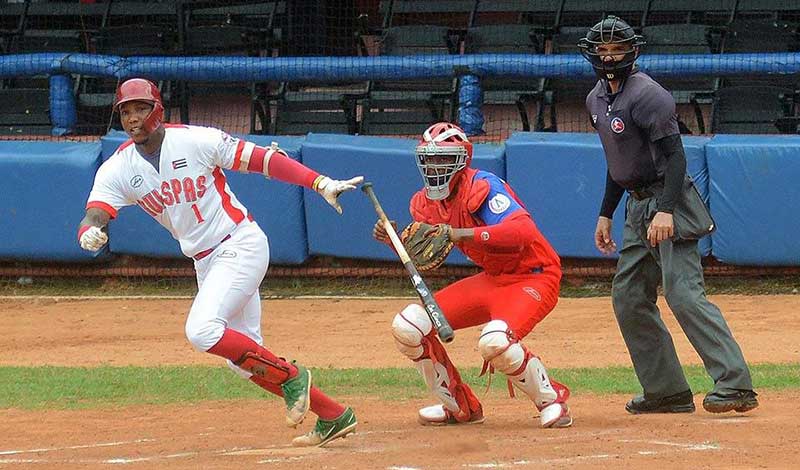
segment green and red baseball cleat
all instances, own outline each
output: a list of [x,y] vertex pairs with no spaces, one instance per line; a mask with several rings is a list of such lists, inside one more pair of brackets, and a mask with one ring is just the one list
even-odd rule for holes
[[322,447],[331,441],[337,438],[344,438],[355,431],[357,424],[356,417],[352,409],[348,407],[340,416],[332,420],[326,420],[319,418],[313,430],[305,435],[295,438],[292,442],[292,446],[304,447],[315,446]]

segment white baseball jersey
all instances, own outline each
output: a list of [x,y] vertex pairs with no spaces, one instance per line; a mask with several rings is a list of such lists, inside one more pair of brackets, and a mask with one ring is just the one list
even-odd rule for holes
[[115,217],[121,207],[137,204],[166,228],[179,243],[184,254],[191,257],[218,244],[248,217],[248,211],[237,199],[228,186],[223,170],[241,166],[242,151],[249,155],[255,145],[233,137],[218,129],[185,125],[166,125],[164,139],[161,147],[158,171],[140,155],[132,141],[125,142],[98,170],[86,208],[96,207],[105,210]]

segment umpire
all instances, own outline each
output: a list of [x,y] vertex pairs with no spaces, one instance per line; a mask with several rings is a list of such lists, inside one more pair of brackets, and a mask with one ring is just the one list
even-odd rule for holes
[[703,399],[703,408],[713,413],[750,411],[758,406],[748,366],[719,309],[706,298],[697,240],[714,230],[713,221],[686,171],[686,161],[678,127],[675,103],[671,95],[648,75],[637,70],[635,62],[645,41],[626,23],[615,16],[609,16],[592,27],[578,45],[583,55],[592,65],[600,80],[586,98],[586,106],[603,145],[608,168],[604,195],[595,233],[595,245],[604,254],[614,253],[616,245],[611,236],[612,216],[625,191],[629,193],[622,246],[612,289],[613,309],[644,393],[625,404],[629,413],[687,413],[695,410],[692,393],[684,375],[670,335],[662,320],[656,304],[658,285],[662,282],[667,303],[714,381],[714,389]]

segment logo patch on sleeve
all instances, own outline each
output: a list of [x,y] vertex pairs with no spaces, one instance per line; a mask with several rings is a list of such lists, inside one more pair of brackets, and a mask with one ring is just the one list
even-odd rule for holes
[[506,195],[498,193],[490,200],[488,204],[490,211],[496,214],[500,214],[504,212],[509,208],[511,203],[509,198]]

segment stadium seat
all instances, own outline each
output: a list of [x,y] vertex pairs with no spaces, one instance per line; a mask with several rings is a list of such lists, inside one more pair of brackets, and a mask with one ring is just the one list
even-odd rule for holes
[[565,0],[561,9],[558,27],[581,27],[588,28],[608,15],[613,14],[623,19],[635,28],[642,25],[644,16],[649,2],[648,0],[628,0],[624,1],[612,0]]
[[726,25],[733,19],[734,11],[737,0],[672,0],[670,1],[655,1],[651,2],[647,11],[643,25],[648,26],[666,24],[687,23],[721,27]]
[[[488,25],[469,28],[465,39],[464,50],[466,54],[499,53],[507,53],[542,54],[541,39],[529,25],[507,24],[505,25]],[[484,105],[514,105],[518,109],[522,125],[522,130],[527,131],[531,130],[530,120],[528,116],[527,104],[532,102],[539,103],[542,96],[544,80],[539,78],[489,77],[483,77],[481,81]],[[544,126],[538,122],[534,129],[539,130]]]
[[[648,55],[665,54],[711,54],[709,26],[694,24],[669,24],[665,25],[646,26],[642,31],[647,43],[643,51]],[[717,88],[717,80],[712,76],[700,77],[660,77],[653,77],[665,88],[671,92],[677,104],[691,104],[694,110],[697,128],[701,134],[706,133],[705,124],[701,107],[701,103],[706,105],[710,104],[713,91]]]
[[100,3],[68,2],[37,2],[28,1],[24,2],[12,3],[6,2],[0,9],[0,30],[7,30],[4,18],[8,16],[18,15],[19,23],[18,33],[24,30],[29,33],[34,31],[33,36],[41,36],[45,33],[57,33],[90,34],[98,29],[109,6]]
[[464,45],[464,52],[468,54],[491,53],[526,53],[539,54],[543,52],[543,40],[534,31],[531,26],[518,24],[499,24],[495,25],[474,26],[468,29]]
[[464,31],[470,23],[476,4],[476,0],[382,0],[379,5],[379,12],[382,17],[382,29],[398,26],[427,24],[432,25],[446,26],[457,31]]
[[13,88],[11,89],[0,89],[0,103],[4,103],[0,111],[0,135],[51,135],[51,126],[49,114],[49,89],[35,89]]
[[[724,35],[721,46],[721,53],[791,52],[798,50],[798,46],[795,28],[785,23],[778,23],[772,20],[737,20],[730,24]],[[797,89],[797,75],[761,74],[756,75],[729,77],[725,80],[728,86],[764,85]]]
[[[271,30],[271,24],[267,23],[260,28],[248,23],[246,25],[234,24],[234,20],[242,21],[242,8],[257,5],[233,5],[227,9],[219,8],[189,9],[186,14],[185,38],[183,44],[183,54],[191,56],[241,56],[256,57],[268,55]],[[225,108],[231,103],[246,98],[250,100],[250,128],[253,129],[254,98],[257,86],[253,83],[238,82],[233,83],[190,81],[179,81],[176,85],[176,100],[180,109],[180,121],[186,123],[214,124],[199,111],[202,104],[203,110],[210,107]],[[268,2],[264,11],[256,9],[251,13],[265,15],[269,21],[273,18],[277,4]]]
[[478,1],[470,26],[478,26],[496,24],[517,24],[528,25],[533,28],[536,33],[545,36],[551,36],[558,26],[561,9],[564,0],[495,0],[491,1]]
[[25,13],[29,5],[18,3],[9,3],[7,4],[3,4],[3,8],[0,8],[0,36],[7,36],[21,34],[24,28]]
[[[420,133],[420,125],[429,124],[438,120],[453,120],[456,106],[456,78],[436,78],[425,80],[387,80],[373,81],[368,84],[368,97],[362,104],[362,122],[361,133],[373,134],[407,135],[409,127],[415,130],[409,134]],[[385,31],[381,41],[381,55],[411,55],[450,54],[456,52],[456,47],[446,26],[417,25],[390,27]]]
[[85,44],[86,37],[80,31],[72,30],[27,30],[20,35],[10,37],[8,49],[8,53],[17,54],[27,53],[68,52],[85,52],[87,48]]
[[418,135],[433,123],[452,118],[447,116],[444,101],[431,99],[429,93],[401,92],[383,91],[385,92],[371,92],[368,97],[362,103],[362,119],[360,133],[366,135],[406,135],[411,136]]
[[223,6],[215,5],[209,5],[210,2],[196,2],[200,5],[190,3],[186,5],[187,9],[186,13],[190,19],[190,25],[216,25],[223,24],[247,27],[264,31],[270,31],[279,24],[279,18],[286,14],[286,1],[259,1],[257,2],[238,2],[242,4],[231,2],[225,2],[229,4]]
[[104,27],[99,30],[94,38],[95,48],[96,53],[126,56],[159,55],[170,55],[176,52],[177,37],[175,29],[167,29],[160,25],[145,23]]
[[740,0],[737,4],[735,15],[737,20],[769,20],[780,23],[787,23],[795,26],[800,25],[800,5],[796,2],[785,0]]
[[329,92],[286,92],[277,103],[275,134],[281,135],[304,134],[313,132],[322,133],[355,134],[357,130],[355,109],[356,99],[346,95]]
[[780,119],[794,116],[794,90],[784,88],[760,86],[737,86],[722,88],[716,91],[712,111],[712,133],[743,134],[776,134],[780,132],[776,124]]
[[781,23],[771,20],[741,20],[737,19],[728,26],[722,42],[721,49],[722,53],[767,52],[791,52],[799,49],[796,35],[796,28],[786,23]]
[[261,31],[245,27],[224,24],[213,25],[194,26],[187,28],[184,49],[184,54],[192,56],[215,55],[233,55],[256,56],[260,55],[262,51],[266,49],[266,39]]
[[[597,82],[595,77],[587,78],[570,78],[548,79],[545,85],[545,102],[550,105],[550,124],[546,130],[553,131],[558,131],[558,113],[559,108],[574,110],[580,115],[585,114],[585,98]],[[553,54],[575,54],[579,53],[577,42],[584,37],[589,27],[561,27],[558,34],[553,37],[551,46]],[[588,120],[580,118],[581,125],[574,128],[563,130],[574,131],[587,131]],[[539,121],[545,121],[542,116]],[[573,118],[567,121],[572,122]]]

